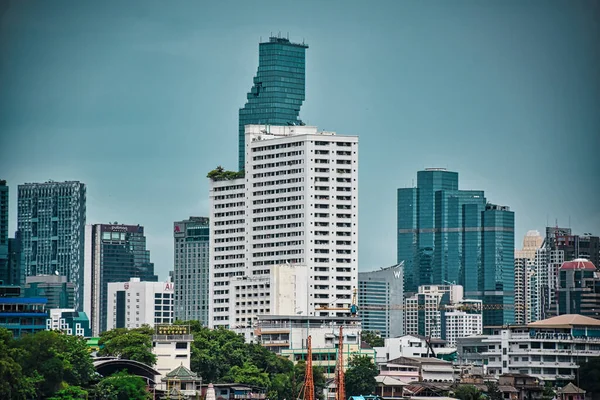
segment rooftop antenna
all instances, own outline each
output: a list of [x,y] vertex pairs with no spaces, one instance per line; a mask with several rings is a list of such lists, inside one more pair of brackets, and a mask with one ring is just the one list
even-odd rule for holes
[[287,40],[289,40],[289,32],[287,32]]
[[281,31],[279,31],[278,34],[278,38],[281,38]]

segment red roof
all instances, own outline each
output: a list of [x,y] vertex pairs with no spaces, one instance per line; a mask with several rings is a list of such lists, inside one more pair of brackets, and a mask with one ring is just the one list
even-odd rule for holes
[[572,261],[570,261],[564,262],[560,268],[560,270],[579,270],[596,271],[596,268],[592,262],[586,259],[580,258]]

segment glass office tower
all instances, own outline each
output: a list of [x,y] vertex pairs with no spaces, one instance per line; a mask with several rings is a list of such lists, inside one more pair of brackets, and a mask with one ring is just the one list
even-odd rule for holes
[[[420,285],[459,284],[463,286],[466,298],[484,300],[485,282],[491,282],[495,274],[505,270],[508,261],[512,264],[514,257],[514,216],[511,225],[508,216],[504,219],[493,213],[512,213],[506,209],[485,211],[487,202],[483,191],[458,189],[458,173],[438,168],[431,168],[417,173],[417,187],[413,188],[398,189],[397,207],[397,263],[404,261],[405,269],[405,293],[409,294],[415,293]],[[484,239],[488,239],[487,244],[490,251],[495,249],[504,255],[500,258],[489,258],[487,264],[484,263]],[[511,276],[510,281],[496,286],[507,288],[507,295],[514,295],[514,283]],[[510,256],[505,256],[504,241],[512,237],[512,252]],[[495,224],[500,224],[497,233],[501,232],[507,237],[491,236],[483,233],[495,232]],[[491,295],[488,301],[499,301],[501,310],[505,301]],[[484,218],[487,214],[488,219],[484,228]],[[502,279],[509,279],[501,273]]]
[[58,274],[67,277],[67,281],[75,284],[75,305],[80,311],[83,307],[84,243],[85,218],[86,214],[86,191],[85,184],[76,181],[60,182],[49,181],[45,183],[28,183],[18,186],[18,213],[17,217],[18,229],[21,235],[21,264],[22,271],[20,279],[23,284],[27,276],[48,275]]
[[243,170],[245,166],[245,125],[252,124],[281,125],[303,125],[302,121],[298,118],[301,106],[305,98],[305,50],[309,47],[303,43],[299,44],[292,43],[286,38],[270,37],[268,42],[259,43],[259,65],[251,90],[247,95],[247,102],[243,108],[239,110],[239,170]]

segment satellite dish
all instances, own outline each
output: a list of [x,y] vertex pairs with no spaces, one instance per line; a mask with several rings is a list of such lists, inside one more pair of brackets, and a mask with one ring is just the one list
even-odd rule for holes
[[54,272],[56,276],[59,276],[60,275],[58,270],[54,270],[56,271]]

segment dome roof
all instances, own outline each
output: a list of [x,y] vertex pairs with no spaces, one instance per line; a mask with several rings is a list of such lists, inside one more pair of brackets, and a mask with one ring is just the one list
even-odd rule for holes
[[560,270],[577,270],[596,271],[596,268],[592,262],[586,259],[579,258],[572,261],[565,262],[561,265]]

